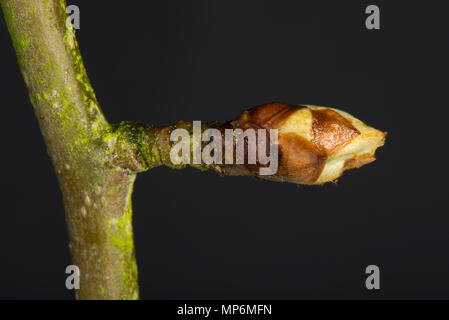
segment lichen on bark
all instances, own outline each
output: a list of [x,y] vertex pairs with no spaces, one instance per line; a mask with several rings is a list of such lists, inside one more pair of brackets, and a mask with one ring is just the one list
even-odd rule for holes
[[[80,268],[81,279],[80,288],[76,294],[79,299],[134,299],[138,297],[137,275],[132,234],[130,198],[135,175],[127,170],[118,170],[107,167],[113,156],[104,150],[104,138],[110,130],[110,126],[104,117],[88,79],[78,47],[73,28],[66,25],[66,1],[52,0],[1,0],[0,2],[21,70],[37,118],[58,178],[61,189],[69,232],[72,262]],[[120,222],[115,226],[114,221]]]

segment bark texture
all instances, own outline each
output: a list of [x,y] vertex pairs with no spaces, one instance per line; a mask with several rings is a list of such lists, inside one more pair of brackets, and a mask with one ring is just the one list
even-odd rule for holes
[[63,198],[70,239],[70,246],[73,263],[80,268],[80,288],[76,293],[78,299],[138,299],[137,271],[134,252],[130,200],[135,173],[112,166],[113,152],[108,152],[111,136],[104,133],[111,130],[100,109],[83,64],[73,29],[66,26],[66,2],[57,0],[0,0],[1,5],[16,53],[22,74],[28,89],[29,95],[59,181]]

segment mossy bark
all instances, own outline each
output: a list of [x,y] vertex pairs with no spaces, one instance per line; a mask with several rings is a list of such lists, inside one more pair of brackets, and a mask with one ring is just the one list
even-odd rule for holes
[[30,98],[58,178],[63,197],[70,239],[70,246],[73,263],[79,267],[81,276],[80,289],[75,293],[78,299],[138,299],[137,271],[135,259],[131,218],[131,204],[130,200],[135,173],[111,165],[113,156],[108,150],[112,148],[109,139],[110,126],[102,114],[86,73],[77,44],[73,29],[66,25],[66,2],[58,0],[0,0],[0,2],[16,53],[21,71],[29,92]]

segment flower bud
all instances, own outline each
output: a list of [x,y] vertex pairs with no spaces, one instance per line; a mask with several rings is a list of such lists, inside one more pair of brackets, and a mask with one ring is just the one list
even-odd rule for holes
[[246,170],[248,174],[254,175],[264,179],[290,182],[298,184],[321,184],[335,180],[342,175],[345,170],[360,167],[375,160],[374,154],[376,149],[384,144],[386,133],[366,125],[346,112],[331,108],[314,106],[296,105],[294,106],[282,103],[272,103],[259,106],[243,112],[236,120],[225,124],[224,128],[257,129],[278,129],[278,170],[273,176],[259,176],[254,166],[243,165],[237,168],[231,168],[230,174],[241,174]]

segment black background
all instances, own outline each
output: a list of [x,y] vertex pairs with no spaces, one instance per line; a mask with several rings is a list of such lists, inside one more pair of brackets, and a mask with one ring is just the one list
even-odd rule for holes
[[[447,1],[334,1],[330,0],[262,1],[197,0],[183,1],[73,1],[81,9],[81,28],[77,34],[86,67],[100,103],[109,121],[135,120],[160,125],[183,120],[224,121],[233,118],[246,108],[273,101],[331,106],[341,108],[377,128],[389,132],[385,146],[379,150],[377,162],[344,174],[338,183],[315,187],[267,182],[243,177],[220,177],[211,172],[202,173],[194,169],[177,171],[161,167],[138,176],[133,197],[135,235],[141,297],[145,299],[327,298],[449,298],[449,238],[446,182],[448,178],[447,162],[449,22]],[[0,23],[1,190],[0,231],[0,298],[73,299],[73,293],[65,288],[65,267],[70,264],[67,233],[59,188],[24,85],[4,22],[2,17]],[[381,31],[370,31],[365,28],[365,7],[376,3],[381,9]],[[365,288],[365,267],[371,264],[379,265],[381,272],[381,290],[369,291]]]

